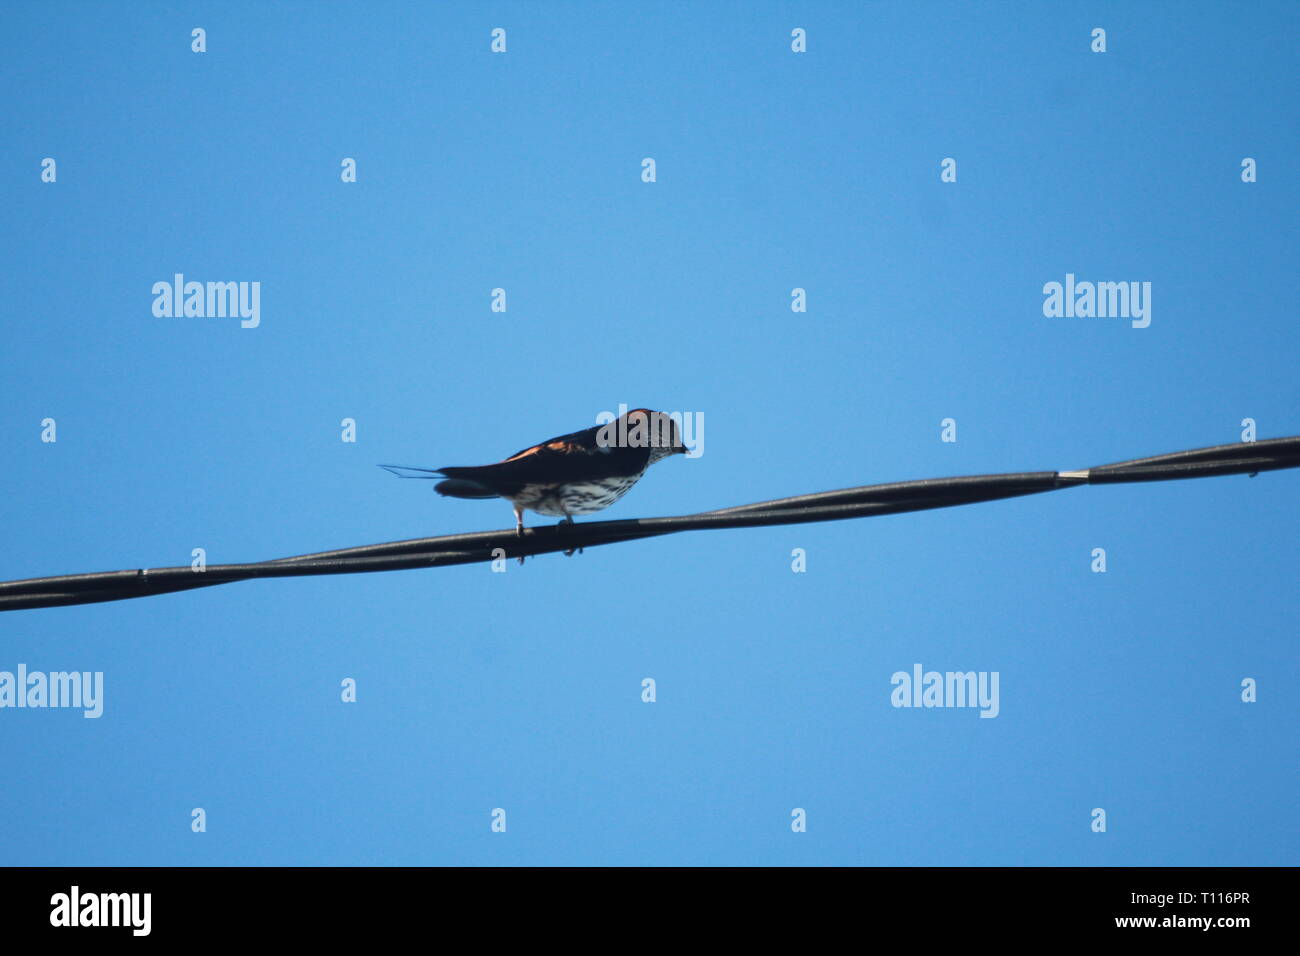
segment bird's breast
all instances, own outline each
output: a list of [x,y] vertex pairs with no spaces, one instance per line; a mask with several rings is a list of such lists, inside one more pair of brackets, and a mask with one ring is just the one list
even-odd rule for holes
[[641,475],[637,474],[552,485],[527,485],[514,499],[515,503],[543,515],[561,516],[590,514],[608,507],[620,498],[637,483]]

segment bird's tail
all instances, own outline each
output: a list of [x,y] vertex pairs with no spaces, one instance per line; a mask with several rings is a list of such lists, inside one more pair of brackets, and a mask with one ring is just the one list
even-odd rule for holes
[[409,478],[432,479],[444,477],[439,470],[435,470],[403,466],[389,465],[385,465],[381,464],[380,467],[399,477]]
[[428,469],[391,465],[379,465],[398,477],[424,479],[442,479],[433,489],[441,495],[469,499],[483,499],[499,497],[498,493],[475,481],[463,478],[449,478],[443,473],[444,469]]
[[498,493],[493,491],[478,483],[467,479],[453,478],[442,481],[433,487],[440,495],[468,499],[483,499],[499,497]]

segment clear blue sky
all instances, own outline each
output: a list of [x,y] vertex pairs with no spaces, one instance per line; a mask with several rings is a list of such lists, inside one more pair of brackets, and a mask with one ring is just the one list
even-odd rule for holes
[[[948,475],[1074,468],[1240,439],[1246,417],[1264,438],[1300,433],[1295,296],[1299,141],[1295,3],[1250,4],[151,4],[22,3],[6,10],[0,164],[5,317],[0,412],[6,476],[0,578],[186,564],[198,546],[213,564],[511,525],[507,503],[446,500],[375,465],[486,464],[625,404],[703,415],[704,454],[660,464],[603,518],[677,514],[850,485]],[[1300,473],[1166,484],[1085,488],[994,504],[852,522],[682,535],[509,565],[257,582],[136,601],[0,615],[0,669],[103,671],[105,712],[0,709],[0,864],[1296,864]],[[1000,713],[891,707],[891,674],[917,665],[1000,674]],[[260,321],[153,316],[151,286],[178,273],[197,281],[260,281]],[[1044,283],[1077,280],[1152,282],[1152,322],[1043,316]],[[492,28],[507,30],[507,53],[489,52]],[[190,52],[192,28],[207,30],[207,53]],[[1242,679],[1258,681],[1258,703],[1240,701]],[[1107,52],[1090,51],[1092,28],[1107,29]],[[1257,160],[1258,182],[1241,182],[1242,158]],[[808,53],[790,51],[793,28],[806,29]],[[207,811],[207,833],[191,833],[192,808]],[[343,158],[357,160],[357,183],[340,181]],[[807,833],[791,832],[792,809],[807,810]],[[356,419],[357,442],[340,441],[342,419]]]

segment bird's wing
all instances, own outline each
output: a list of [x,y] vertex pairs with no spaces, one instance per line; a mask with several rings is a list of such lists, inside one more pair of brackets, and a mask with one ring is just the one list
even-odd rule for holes
[[517,494],[524,486],[534,484],[560,484],[634,473],[643,469],[648,458],[648,448],[599,447],[594,439],[596,429],[556,438],[528,448],[499,463],[474,467],[448,467],[439,470],[448,477],[469,480],[506,496]]

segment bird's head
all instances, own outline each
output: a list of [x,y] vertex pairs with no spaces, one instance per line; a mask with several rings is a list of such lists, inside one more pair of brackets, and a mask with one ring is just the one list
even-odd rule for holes
[[649,465],[675,454],[686,454],[689,450],[684,443],[676,420],[667,413],[645,409],[635,409],[626,413],[620,423],[618,433],[626,445],[632,447],[648,447],[650,451]]

